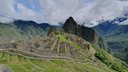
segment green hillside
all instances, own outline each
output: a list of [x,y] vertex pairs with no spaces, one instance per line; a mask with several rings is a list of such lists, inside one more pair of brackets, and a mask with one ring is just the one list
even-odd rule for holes
[[127,64],[128,62],[128,43],[127,45],[128,41],[128,31],[127,33],[128,29],[128,25],[124,25],[112,24],[109,22],[108,23],[99,25],[95,27],[95,29],[99,35],[100,35],[104,38],[104,42],[105,40],[108,47],[107,48],[107,49],[112,55],[126,62]]
[[46,30],[50,28],[50,26],[49,26],[45,28],[40,27],[44,25],[42,24],[37,24],[35,23],[31,24],[31,22],[27,22],[23,21],[25,23],[23,23],[19,21],[17,23],[13,22],[15,23],[7,23],[9,24],[0,23],[0,43],[9,42],[14,41],[21,40],[34,37],[46,36],[47,35],[47,31],[49,30]]

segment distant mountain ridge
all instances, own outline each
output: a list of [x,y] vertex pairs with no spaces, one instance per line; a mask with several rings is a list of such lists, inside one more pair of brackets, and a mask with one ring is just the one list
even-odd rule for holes
[[128,50],[127,52],[128,48],[128,44],[127,46],[128,40],[128,25],[120,25],[118,24],[126,20],[127,20],[127,16],[125,17],[123,17],[115,19],[110,21],[106,21],[100,24],[94,28],[104,39],[107,43],[109,47],[108,47],[110,52],[115,56],[123,60],[128,63]]
[[51,25],[47,23],[40,23],[40,24],[33,21],[26,21],[20,20],[16,20],[15,22],[14,20],[14,23],[17,27],[21,28],[26,26],[30,26],[39,27],[45,30],[46,32],[48,27],[49,28]]
[[35,37],[38,36],[36,37],[41,36],[47,36],[48,31],[50,28],[52,26],[46,23],[39,24],[33,21],[25,21],[21,20],[17,20],[12,23],[0,23],[0,39],[1,41],[0,42],[6,42],[14,40],[20,40],[31,37]]

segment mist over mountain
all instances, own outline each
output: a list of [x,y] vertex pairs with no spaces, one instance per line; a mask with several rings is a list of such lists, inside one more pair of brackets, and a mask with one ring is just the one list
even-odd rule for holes
[[128,1],[116,0],[109,0],[105,1],[101,0],[67,0],[62,1],[58,0],[53,1],[51,0],[38,0],[34,1],[18,0],[12,0],[10,1],[6,0],[2,1],[2,0],[0,2],[0,15],[4,16],[6,18],[2,18],[0,17],[1,22],[6,22],[14,19],[9,19],[11,18],[23,20],[31,20],[40,23],[48,23],[52,25],[58,25],[58,22],[60,22],[64,23],[67,18],[71,16],[72,16],[77,23],[80,24],[91,27],[94,26],[98,25],[102,20],[106,21],[107,20],[111,20],[115,18],[119,17],[123,15],[128,12],[127,5]]

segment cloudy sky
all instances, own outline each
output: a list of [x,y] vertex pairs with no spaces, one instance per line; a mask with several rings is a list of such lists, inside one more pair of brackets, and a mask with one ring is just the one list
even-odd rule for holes
[[0,22],[8,22],[13,21],[13,19],[31,20],[35,21],[39,23],[45,22],[49,23],[53,25],[55,25],[59,22],[63,22],[70,16],[71,16],[80,24],[86,23],[84,24],[88,26],[91,24],[96,25],[97,25],[99,21],[104,20],[108,20],[113,19],[117,17],[119,17],[126,13],[128,13],[128,1],[126,0],[0,0]]

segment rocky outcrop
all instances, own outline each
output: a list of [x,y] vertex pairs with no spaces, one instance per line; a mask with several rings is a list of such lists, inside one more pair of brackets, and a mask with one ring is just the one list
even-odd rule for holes
[[0,72],[13,72],[7,65],[1,64],[0,67]]
[[72,17],[69,17],[66,21],[63,27],[64,31],[68,33],[75,34],[79,33],[77,32],[78,30],[78,25],[77,24]]
[[86,27],[81,25],[78,25],[75,20],[71,17],[69,17],[64,24],[63,28],[66,33],[74,34],[79,36],[84,39],[90,42],[97,42],[98,41],[98,37],[95,31],[91,28]]

